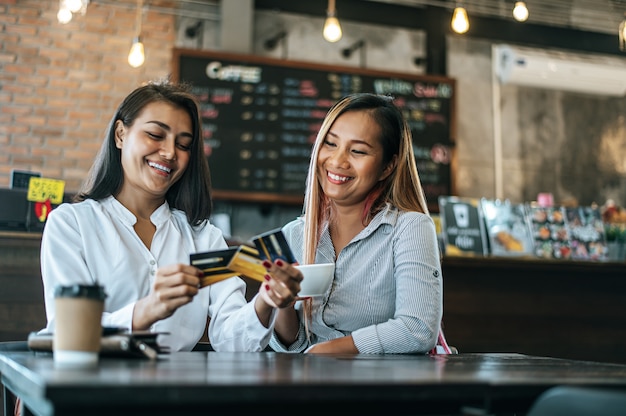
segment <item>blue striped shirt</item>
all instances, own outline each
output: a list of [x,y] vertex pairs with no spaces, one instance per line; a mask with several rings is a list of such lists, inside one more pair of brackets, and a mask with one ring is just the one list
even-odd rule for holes
[[[416,212],[403,212],[389,206],[382,211],[336,256],[327,226],[323,230],[316,254],[316,263],[336,262],[333,285],[324,296],[313,300],[309,342],[305,334],[301,301],[296,304],[300,320],[300,328],[297,340],[290,346],[283,345],[274,334],[269,345],[276,351],[301,352],[313,344],[337,338],[351,334],[359,353],[426,353],[435,346],[443,313],[443,284],[439,249],[434,222],[430,216]],[[283,231],[299,262],[302,260],[304,219],[299,218],[283,226]]]

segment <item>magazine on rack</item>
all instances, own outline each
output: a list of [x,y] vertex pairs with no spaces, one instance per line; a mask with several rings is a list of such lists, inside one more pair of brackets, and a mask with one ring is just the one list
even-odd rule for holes
[[565,210],[567,224],[570,236],[572,251],[572,259],[577,260],[597,260],[602,261],[608,259],[608,246],[606,240],[606,235],[600,211],[597,207],[586,206],[584,207],[566,207]]
[[545,207],[532,203],[526,205],[527,216],[530,225],[534,243],[534,252],[537,257],[549,259],[571,259],[572,257],[570,234],[566,224],[564,207]]
[[479,208],[480,200],[476,198],[449,196],[439,196],[438,200],[439,204],[444,250],[445,254],[449,255],[472,256],[478,255],[483,256],[488,254],[487,239],[482,212]]
[[490,248],[490,253],[495,256],[533,256],[533,241],[530,228],[526,219],[525,204],[516,204],[512,203],[508,200],[481,198],[481,208],[485,222]]

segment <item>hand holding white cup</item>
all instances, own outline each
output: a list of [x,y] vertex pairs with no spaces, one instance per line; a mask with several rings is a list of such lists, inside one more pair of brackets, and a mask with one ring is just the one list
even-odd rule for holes
[[335,263],[321,263],[317,264],[295,265],[303,274],[303,279],[300,283],[301,290],[298,294],[299,299],[300,298],[323,296],[330,289],[334,276]]

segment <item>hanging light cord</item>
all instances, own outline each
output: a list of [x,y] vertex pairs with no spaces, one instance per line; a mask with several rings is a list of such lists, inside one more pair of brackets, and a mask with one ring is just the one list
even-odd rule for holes
[[335,0],[329,0],[328,3],[327,16],[334,17],[336,16],[336,13]]
[[141,36],[142,22],[142,20],[143,0],[138,0],[137,6],[136,21],[136,27],[137,29],[136,36],[139,37]]

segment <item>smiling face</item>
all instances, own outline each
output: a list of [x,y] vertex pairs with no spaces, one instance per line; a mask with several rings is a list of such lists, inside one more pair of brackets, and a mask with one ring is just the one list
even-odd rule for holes
[[383,149],[380,139],[381,129],[367,110],[353,110],[342,114],[334,121],[320,148],[317,163],[318,180],[325,194],[338,205],[346,206],[363,205],[367,196],[375,185],[389,175],[395,165],[395,160],[383,167]]
[[130,126],[125,126],[121,120],[117,121],[115,131],[116,147],[121,150],[121,159],[124,176],[122,189],[116,197],[120,200],[125,200],[147,197],[154,200],[163,201],[167,192],[172,185],[180,179],[188,166],[191,154],[191,144],[193,139],[191,119],[187,111],[166,102],[156,101],[147,105]]

